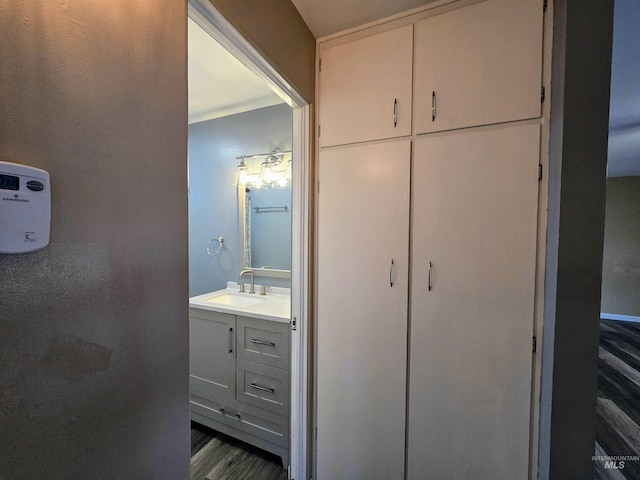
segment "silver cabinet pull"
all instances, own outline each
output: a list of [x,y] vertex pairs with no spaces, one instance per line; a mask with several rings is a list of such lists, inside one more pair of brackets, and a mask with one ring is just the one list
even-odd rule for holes
[[254,344],[267,346],[274,347],[275,345],[275,343],[274,342],[264,341],[256,339],[252,339],[251,338],[250,343]]
[[389,281],[390,287],[393,287],[392,275],[394,266],[394,261],[395,260],[391,259],[389,271]]
[[224,415],[232,418],[239,421],[241,420],[241,415],[236,413],[232,413],[226,412],[227,411],[223,408],[221,408],[220,407],[219,412]]
[[397,99],[394,99],[394,113],[393,118],[394,128],[398,127],[397,126],[397,124],[398,104]]
[[233,328],[229,328],[228,335],[228,349],[229,353],[233,353]]
[[436,95],[435,91],[432,91],[432,122],[434,122],[436,117],[436,113],[437,105]]
[[431,291],[432,289],[432,263],[430,260],[428,263],[428,291]]
[[275,389],[270,387],[265,387],[255,383],[251,383],[250,386],[252,388],[257,390],[266,392],[273,393],[275,392]]

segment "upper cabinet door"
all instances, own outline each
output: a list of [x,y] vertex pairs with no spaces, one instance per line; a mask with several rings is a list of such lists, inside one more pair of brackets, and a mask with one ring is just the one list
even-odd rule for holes
[[319,74],[319,107],[320,147],[411,135],[413,26],[409,25],[403,27],[327,49],[321,53],[321,70]]
[[415,100],[417,134],[538,117],[541,113],[543,0],[486,0],[486,1],[428,18],[416,24],[416,52],[415,61],[416,77]]

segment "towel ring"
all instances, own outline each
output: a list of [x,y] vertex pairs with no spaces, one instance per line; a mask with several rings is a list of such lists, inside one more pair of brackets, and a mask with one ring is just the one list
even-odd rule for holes
[[[219,236],[211,239],[208,244],[206,250],[208,255],[211,256],[215,256],[219,254],[223,246],[224,238],[223,236]],[[218,250],[213,253],[211,251],[211,243],[215,241],[219,243]]]

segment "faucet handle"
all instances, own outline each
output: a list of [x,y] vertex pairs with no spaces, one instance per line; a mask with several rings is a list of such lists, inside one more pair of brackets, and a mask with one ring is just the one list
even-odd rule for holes
[[237,283],[239,286],[239,293],[244,293],[245,291],[245,286],[243,282],[237,282]]

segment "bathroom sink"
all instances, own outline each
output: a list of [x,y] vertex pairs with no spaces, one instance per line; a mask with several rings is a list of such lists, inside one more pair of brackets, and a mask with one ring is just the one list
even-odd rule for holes
[[189,309],[200,309],[222,313],[231,314],[282,322],[289,322],[291,315],[291,298],[289,289],[278,287],[269,287],[267,295],[253,294],[246,292],[240,293],[235,282],[228,282],[226,289],[211,292],[189,298]]
[[213,304],[224,305],[235,307],[247,307],[252,306],[264,300],[265,299],[255,296],[258,294],[238,293],[225,292],[211,297],[204,300],[205,302]]

